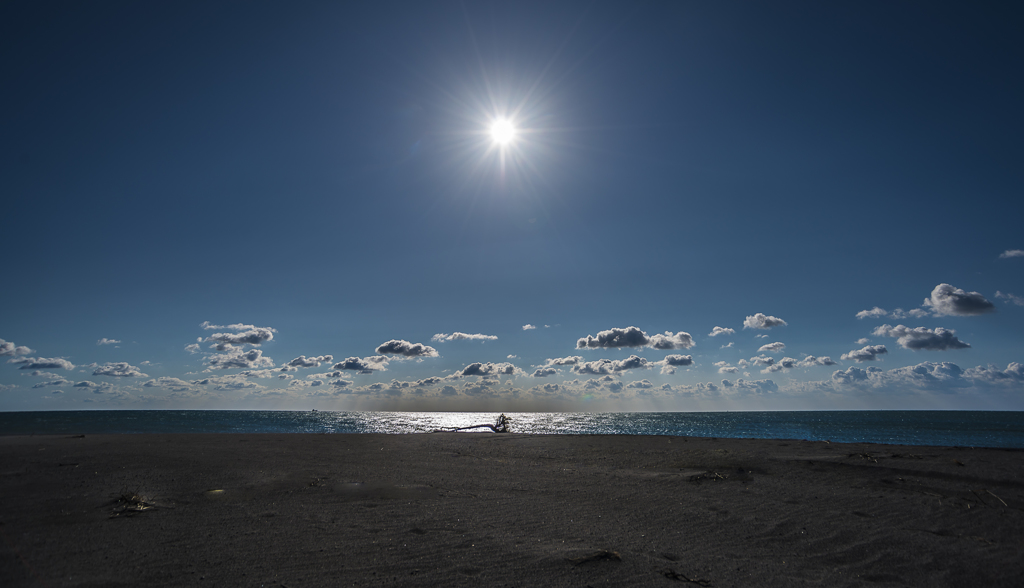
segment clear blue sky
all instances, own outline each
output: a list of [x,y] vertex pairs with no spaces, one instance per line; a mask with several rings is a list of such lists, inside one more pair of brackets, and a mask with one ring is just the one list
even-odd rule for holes
[[[264,2],[86,3],[5,2],[0,8],[0,226],[7,252],[0,298],[0,410],[107,408],[217,408],[467,410],[682,410],[934,408],[1024,409],[1024,35],[1024,13],[1016,3],[626,2]],[[512,141],[497,144],[489,129],[502,116],[516,127]]]

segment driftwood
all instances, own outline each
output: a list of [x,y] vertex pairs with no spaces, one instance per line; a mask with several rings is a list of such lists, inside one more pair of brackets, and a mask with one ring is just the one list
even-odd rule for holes
[[441,428],[442,431],[458,431],[485,428],[489,428],[496,433],[506,433],[510,432],[510,428],[511,419],[502,413],[496,420],[495,424],[483,424],[465,427],[461,427]]

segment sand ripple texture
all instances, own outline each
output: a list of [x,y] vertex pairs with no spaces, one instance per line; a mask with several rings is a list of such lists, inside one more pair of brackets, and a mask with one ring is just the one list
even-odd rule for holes
[[0,578],[4,586],[99,587],[130,586],[592,586],[1019,586],[1024,572],[1024,451],[1016,450],[648,436],[580,436],[438,433],[418,435],[339,435],[253,434],[0,437]]

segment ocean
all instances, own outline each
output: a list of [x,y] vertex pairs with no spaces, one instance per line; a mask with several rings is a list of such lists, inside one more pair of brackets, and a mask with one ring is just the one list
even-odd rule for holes
[[[1024,448],[1024,412],[978,411],[783,411],[769,412],[578,413],[506,413],[511,419],[511,432],[534,434],[577,434],[656,435],[738,438],[797,439],[915,445]],[[331,433],[344,434],[377,433],[404,434],[427,433],[444,428],[463,427],[494,422],[499,413],[435,412],[231,411],[174,410],[0,412],[0,435],[187,433]]]

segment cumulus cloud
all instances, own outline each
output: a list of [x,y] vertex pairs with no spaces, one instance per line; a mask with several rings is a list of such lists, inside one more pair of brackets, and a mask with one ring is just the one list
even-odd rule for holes
[[413,343],[403,340],[389,340],[375,349],[376,353],[390,355],[397,355],[410,358],[421,357],[438,357],[439,355],[433,347],[427,346],[420,343]]
[[670,354],[666,356],[664,359],[658,362],[654,362],[654,365],[661,365],[661,373],[664,374],[670,375],[675,373],[677,367],[683,367],[692,365],[694,363],[691,355]]
[[456,372],[454,376],[482,376],[486,377],[490,376],[511,375],[515,375],[524,372],[512,364],[507,362],[495,363],[488,362],[484,363],[480,362],[475,362]]
[[13,357],[27,355],[35,352],[31,349],[25,346],[17,346],[12,342],[10,342],[0,339],[0,357]]
[[577,340],[577,349],[604,349],[630,347],[640,348],[649,347],[660,350],[681,349],[687,349],[695,346],[692,337],[689,333],[680,331],[674,334],[668,331],[663,334],[656,334],[651,336],[635,326],[624,328],[614,328],[600,332],[595,336],[588,335]]
[[[253,325],[238,323],[226,325],[216,325],[212,324],[208,321],[205,321],[200,324],[200,328],[207,330],[233,330],[238,331],[253,330],[259,328]],[[270,328],[271,331],[276,332],[276,329]]]
[[994,366],[980,366],[964,370],[950,362],[924,362],[916,365],[901,367],[886,371],[872,367],[865,370],[856,367],[834,371],[831,381],[836,388],[841,389],[845,387],[882,389],[891,392],[910,390],[920,390],[930,392],[939,392],[976,391],[988,388],[1006,388],[1017,389],[1024,384],[1024,364],[1013,362],[1009,364],[1005,370]]
[[21,364],[19,370],[32,369],[61,369],[72,370],[75,366],[66,360],[59,358],[43,358],[22,357],[8,360],[8,363],[15,364]]
[[107,363],[97,367],[91,375],[99,375],[115,377],[149,377],[143,373],[136,367],[131,365],[126,362],[114,362],[112,363]]
[[440,333],[434,335],[430,340],[437,342],[444,342],[460,340],[478,340],[483,341],[496,340],[499,338],[493,335],[475,334],[470,334],[459,332],[455,332],[450,334]]
[[552,358],[547,360],[545,366],[555,366],[576,365],[583,362],[584,358],[580,356],[569,356],[562,358]]
[[776,360],[772,357],[763,355],[750,358],[750,360],[754,365],[761,366],[770,366],[774,364]]
[[867,338],[859,338],[855,343],[859,345],[866,345],[870,343],[870,340]]
[[537,327],[531,324],[526,324],[522,326],[523,331],[529,330],[533,330],[537,328]]
[[64,378],[59,376],[56,378],[47,380],[47,381],[40,382],[32,386],[33,389],[38,389],[51,386],[61,386],[72,383]]
[[863,310],[856,313],[856,319],[875,318],[879,318],[888,316],[888,311],[876,306],[869,310]]
[[588,374],[602,375],[611,374],[615,374],[634,369],[647,369],[656,364],[636,355],[632,355],[624,360],[614,360],[604,359],[588,362],[580,362],[571,368],[574,373],[583,375]]
[[330,363],[334,359],[332,355],[325,355],[307,358],[303,355],[302,355],[284,364],[285,367],[304,368],[319,367],[323,363]]
[[728,342],[730,343],[721,346],[720,349],[732,348],[734,346],[734,342]]
[[648,347],[659,350],[688,349],[695,345],[691,335],[681,331],[674,334],[668,331],[663,334],[656,334],[652,336]]
[[785,344],[781,342],[774,342],[768,344],[762,345],[758,350],[758,352],[763,353],[765,352],[774,353],[780,352],[786,348]]
[[192,384],[207,386],[212,384],[215,390],[222,391],[226,391],[241,390],[245,389],[250,390],[262,390],[263,386],[251,381],[237,375],[231,375],[227,376],[219,376],[211,377],[200,380],[193,381]]
[[195,343],[184,346],[186,347],[183,349],[191,354],[195,354],[200,352],[200,344]]
[[159,387],[168,389],[177,392],[194,390],[195,386],[189,382],[184,381],[180,379],[172,377],[159,377],[159,378],[148,380],[142,384],[145,387]]
[[995,311],[995,305],[978,292],[968,292],[948,284],[942,283],[934,288],[929,298],[924,300],[924,305],[931,308],[935,315],[942,316],[950,315],[955,316],[970,316],[983,314]]
[[726,380],[722,380],[722,385],[731,392],[736,392],[752,394],[770,394],[778,391],[778,386],[772,379],[756,380],[745,380],[741,378],[733,382]]
[[853,350],[842,355],[841,359],[845,361],[854,361],[858,362],[873,361],[880,355],[889,353],[884,345],[870,345],[858,350]]
[[104,338],[100,338],[102,339],[97,340],[96,345],[107,345],[118,344],[122,341],[112,339]]
[[97,383],[90,381],[81,381],[73,385],[74,388],[81,388],[91,390],[96,393],[100,393],[113,388],[111,384],[105,382],[101,383]]
[[532,377],[545,377],[557,374],[558,370],[548,367],[539,367],[532,373]]
[[720,335],[731,335],[735,333],[735,330],[731,328],[724,328],[719,326],[715,326],[708,336],[713,337]]
[[269,367],[273,367],[274,363],[272,359],[268,357],[263,357],[261,349],[252,349],[248,351],[244,351],[241,349],[232,349],[228,353],[212,355],[207,362],[211,369],[232,369],[236,368],[251,369],[255,369]]
[[990,384],[1024,384],[1024,364],[1016,362],[1010,362],[1004,371],[993,365],[987,366],[980,366],[968,369],[963,372],[964,376],[978,382],[982,382]]
[[729,373],[738,373],[739,368],[732,366],[726,361],[721,361],[713,363],[718,368],[718,373],[724,374]]
[[776,317],[766,315],[762,313],[757,313],[753,315],[747,316],[744,321],[744,328],[763,329],[761,330],[768,329],[778,326],[785,326],[788,324],[783,319]]
[[[214,342],[221,345],[217,350],[225,351],[225,346],[238,345],[259,345],[273,339],[273,334],[277,330],[267,327],[254,327],[247,330],[235,333],[216,333],[206,338],[206,342]],[[241,326],[243,325],[229,325],[229,327]]]
[[938,327],[934,329],[923,327],[912,328],[901,325],[894,327],[886,324],[876,328],[872,333],[876,336],[887,336],[897,338],[897,343],[903,347],[914,351],[923,350],[943,350],[969,348],[970,344],[964,342],[955,336],[955,331]]
[[1000,254],[999,258],[1003,259],[1019,257],[1024,257],[1024,250],[1016,249],[1012,250],[1007,250]]
[[693,364],[693,357],[688,355],[671,354],[673,355],[667,355],[663,360],[666,365],[675,366],[689,366]]
[[830,356],[825,356],[817,357],[809,355],[799,362],[799,367],[826,366],[831,366],[836,365],[836,362],[832,360]]
[[631,389],[649,389],[655,386],[649,381],[645,379],[640,380],[632,382],[626,385],[626,388]]
[[368,374],[377,371],[387,371],[387,366],[389,362],[389,357],[382,355],[377,355],[363,358],[351,357],[335,364],[331,369],[338,370],[346,370],[355,371],[360,374]]
[[1024,297],[1016,295],[1009,293],[1005,293],[997,291],[994,297],[999,298],[1006,299],[1007,302],[1019,306],[1024,306]]

